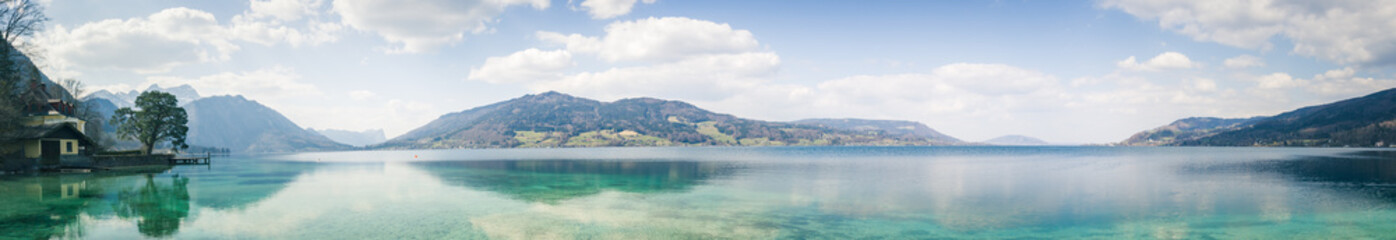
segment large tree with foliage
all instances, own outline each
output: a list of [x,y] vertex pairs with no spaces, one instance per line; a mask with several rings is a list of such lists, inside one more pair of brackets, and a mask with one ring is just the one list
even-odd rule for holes
[[178,106],[178,100],[173,94],[157,91],[148,91],[138,96],[135,102],[135,108],[119,108],[113,115],[111,121],[116,127],[118,136],[125,138],[133,138],[142,143],[145,154],[149,154],[157,144],[169,141],[173,150],[189,148],[185,142],[188,129],[187,113],[183,108]]

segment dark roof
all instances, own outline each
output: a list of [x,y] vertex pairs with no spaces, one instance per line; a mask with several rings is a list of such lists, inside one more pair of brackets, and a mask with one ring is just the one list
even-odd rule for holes
[[45,138],[76,138],[83,144],[90,144],[93,142],[89,137],[82,133],[71,123],[55,123],[51,124],[46,124],[35,126],[25,126],[7,133],[0,134],[0,142],[6,142],[20,140],[29,140]]

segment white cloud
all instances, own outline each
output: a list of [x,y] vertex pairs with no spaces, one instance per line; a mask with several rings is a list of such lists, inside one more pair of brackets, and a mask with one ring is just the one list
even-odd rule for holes
[[[638,0],[585,0],[580,4],[588,13],[593,19],[608,19],[628,14],[636,4]],[[644,3],[649,4],[653,4],[657,0],[643,0]]]
[[224,37],[220,27],[211,13],[185,8],[170,8],[146,17],[121,20],[112,19],[84,24],[71,30],[60,25],[37,35],[35,39],[49,50],[46,59],[60,65],[129,70],[141,73],[155,73],[166,72],[177,66],[193,63],[223,60],[227,58],[229,53],[239,48]]
[[684,99],[699,100],[714,100],[726,98],[773,78],[780,65],[780,59],[775,53],[761,52],[712,55],[700,55],[682,61],[644,66],[620,67],[598,72],[587,72],[566,76],[560,80],[535,82],[529,84],[529,88],[537,91],[556,90],[604,99],[616,99],[626,97],[649,96],[661,96]]
[[560,33],[541,31],[537,31],[536,35],[541,41],[558,44],[562,44],[567,49],[574,52],[593,53],[600,52],[602,48],[602,42],[598,38],[585,36],[578,34],[573,34],[565,35]]
[[1333,79],[1327,79],[1316,82],[1316,86],[1312,90],[1313,92],[1325,95],[1347,97],[1355,97],[1362,94],[1369,94],[1378,91],[1392,88],[1396,88],[1396,80],[1390,79],[1381,79],[1354,77],[1356,78]]
[[575,65],[569,52],[565,50],[544,51],[532,48],[502,57],[489,57],[481,67],[473,68],[466,79],[484,81],[492,83],[500,83],[553,80],[563,77],[560,71]]
[[[1384,79],[1356,76],[1356,70],[1350,67],[1340,68],[1314,75],[1311,79],[1296,78],[1286,73],[1274,73],[1254,78],[1257,83],[1256,87],[1262,90],[1289,89],[1302,87],[1304,91],[1315,94],[1317,99],[1328,100],[1335,100],[1355,97],[1386,89],[1396,88],[1396,79]],[[1298,95],[1292,92],[1288,95]]]
[[306,21],[308,30],[290,27],[280,21],[265,19],[277,16],[263,14],[256,9],[234,17],[230,25],[222,25],[211,13],[187,8],[169,8],[143,18],[111,19],[85,23],[72,29],[59,25],[36,35],[35,40],[48,49],[45,55],[52,72],[63,72],[65,76],[75,76],[80,72],[68,68],[126,70],[144,74],[165,73],[181,65],[223,61],[228,59],[232,53],[240,49],[239,41],[251,42],[266,45],[272,45],[285,42],[293,46],[320,44],[337,40],[335,34],[341,27],[316,21]]
[[1305,80],[1294,78],[1286,73],[1272,73],[1272,74],[1261,76],[1255,79],[1257,82],[1257,87],[1264,89],[1273,89],[1297,87],[1307,84]]
[[316,21],[306,21],[304,29],[287,26],[277,21],[271,21],[240,15],[233,18],[232,25],[227,28],[229,35],[239,40],[256,43],[263,45],[272,45],[284,42],[291,46],[315,45],[337,41],[339,32],[343,29],[342,25],[336,23]]
[[[780,69],[780,57],[774,53],[758,51],[758,43],[749,31],[736,29],[726,24],[685,18],[650,18],[633,21],[619,21],[606,26],[606,36],[595,37],[573,34],[567,35],[549,32],[538,32],[536,37],[546,42],[563,45],[566,49],[549,51],[528,49],[505,56],[488,58],[482,66],[473,69],[467,79],[499,83],[520,83],[535,91],[556,90],[602,99],[642,96],[661,96],[702,100],[713,100],[726,98],[771,80]],[[574,56],[590,56],[606,62],[635,61],[639,63],[612,67],[607,70],[569,74],[562,73],[573,65]]]
[[736,29],[725,23],[721,24],[708,21],[677,17],[651,18],[611,23],[605,29],[606,35],[600,38],[577,35],[566,35],[548,32],[539,32],[538,37],[542,40],[567,46],[568,50],[574,53],[595,53],[602,59],[610,62],[627,61],[678,61],[690,56],[708,54],[728,54],[758,51],[759,43],[749,31]]
[[356,90],[348,92],[348,94],[352,99],[359,100],[365,100],[372,97],[377,96],[374,92],[366,90]]
[[311,16],[319,14],[319,9],[323,3],[319,0],[250,0],[250,12],[249,16],[254,18],[269,17],[284,21],[295,21],[300,19],[304,16]]
[[461,41],[466,32],[477,33],[488,32],[490,23],[496,22],[495,17],[509,7],[515,5],[529,5],[536,9],[546,9],[550,4],[548,0],[501,0],[479,1],[435,0],[334,0],[332,9],[340,15],[343,23],[355,29],[376,33],[389,42],[402,45],[389,52],[402,53],[418,53],[428,51],[444,45]]
[[1208,92],[1212,92],[1218,89],[1217,83],[1213,80],[1205,78],[1195,78],[1187,82],[1186,88],[1193,91]]
[[[344,28],[341,24],[324,20],[321,13],[326,10],[321,0],[250,0],[250,8],[242,14],[233,17],[231,23],[227,28],[230,36],[240,40],[266,45],[272,45],[283,42],[292,46],[313,45],[337,41],[339,32]],[[293,23],[300,27],[292,27]]]
[[1330,70],[1320,74],[1316,74],[1311,78],[1302,78],[1294,77],[1288,73],[1278,72],[1260,76],[1241,78],[1255,82],[1255,88],[1249,90],[1257,96],[1273,99],[1293,99],[1302,100],[1309,104],[1316,104],[1356,97],[1391,88],[1396,88],[1396,79],[1383,79],[1359,76],[1354,68],[1350,67]]
[[1281,36],[1289,39],[1294,45],[1292,52],[1302,55],[1316,57],[1343,64],[1351,63],[1385,65],[1396,64],[1396,6],[1383,1],[1288,1],[1256,0],[1234,1],[1188,0],[1163,1],[1151,0],[1106,0],[1100,4],[1107,8],[1117,8],[1142,19],[1157,20],[1161,28],[1189,36],[1198,41],[1209,41],[1242,48],[1267,50],[1273,48],[1272,37]]
[[1266,65],[1263,59],[1255,56],[1243,54],[1232,58],[1225,59],[1223,65],[1229,68],[1242,68],[1257,67],[1261,67]]
[[1346,68],[1330,70],[1325,72],[1326,73],[1320,74],[1315,76],[1316,79],[1335,79],[1348,78],[1353,76],[1357,72],[1352,68],[1347,66]]
[[227,72],[193,78],[165,76],[157,76],[149,77],[145,85],[156,84],[167,86],[174,86],[188,83],[204,95],[245,95],[252,99],[263,100],[273,100],[299,96],[314,96],[323,94],[316,86],[300,81],[300,75],[290,68],[282,67],[272,67],[253,71],[234,72]]
[[1355,77],[1356,71],[1350,67],[1331,70],[1321,74],[1315,75],[1311,81],[1315,85],[1307,90],[1322,95],[1332,96],[1349,97],[1354,97],[1358,95],[1368,94],[1373,92],[1396,87],[1396,79],[1379,79],[1367,77]]
[[1184,69],[1197,67],[1199,65],[1194,63],[1186,56],[1180,53],[1174,52],[1164,52],[1142,63],[1138,62],[1133,55],[1124,60],[1117,62],[1118,67],[1131,70],[1142,71],[1155,71],[1167,69]]
[[980,64],[959,63],[937,67],[927,74],[866,75],[850,77],[822,82],[814,89],[817,97],[813,99],[821,108],[838,109],[842,112],[861,114],[875,114],[879,111],[886,111],[897,106],[910,111],[937,113],[959,113],[982,114],[988,112],[1008,113],[1007,109],[1032,103],[1021,101],[1021,97],[1054,91],[1058,83],[1054,77],[1042,73],[1000,64]]

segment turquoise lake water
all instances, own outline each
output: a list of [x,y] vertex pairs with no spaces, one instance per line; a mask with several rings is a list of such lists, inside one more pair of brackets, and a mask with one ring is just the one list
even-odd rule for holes
[[1137,239],[1396,239],[1396,151],[1372,149],[1030,147],[779,147],[771,148],[625,148],[381,151],[221,157],[209,166],[179,166],[77,174],[0,175],[0,239],[88,238],[93,239],[688,239],[1034,239],[1038,238]]

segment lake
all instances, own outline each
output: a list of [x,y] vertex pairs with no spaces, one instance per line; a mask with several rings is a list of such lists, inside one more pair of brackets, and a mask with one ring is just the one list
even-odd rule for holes
[[715,148],[616,148],[371,151],[220,157],[208,166],[157,167],[91,173],[0,176],[0,239],[69,238],[126,239],[152,238],[355,239],[710,239],[990,238],[1307,239],[1396,239],[1396,152],[1381,149],[1070,147],[809,147]]

